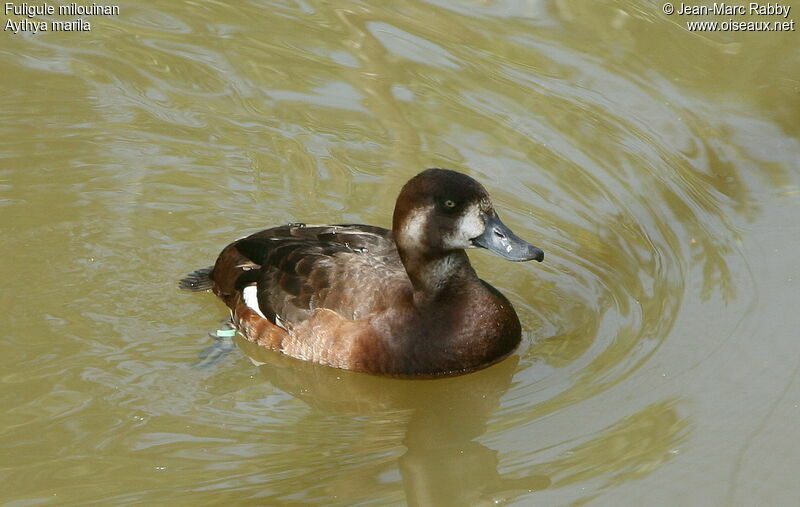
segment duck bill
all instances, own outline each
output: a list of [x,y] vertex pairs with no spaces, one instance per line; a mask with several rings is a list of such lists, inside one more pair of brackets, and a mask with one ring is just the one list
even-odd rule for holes
[[499,218],[496,213],[492,215],[484,214],[485,230],[483,234],[471,240],[473,245],[485,248],[497,254],[506,259],[513,261],[524,261],[535,260],[541,262],[544,257],[544,252],[540,249],[523,240],[514,234]]

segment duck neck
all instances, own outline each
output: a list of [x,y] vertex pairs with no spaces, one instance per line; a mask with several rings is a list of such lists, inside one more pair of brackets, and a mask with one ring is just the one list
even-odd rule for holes
[[451,289],[460,285],[466,285],[478,278],[464,250],[454,250],[449,252],[431,253],[420,253],[412,255],[407,252],[400,251],[400,257],[413,286],[415,294],[415,299],[427,300],[434,299],[440,295],[447,289]]

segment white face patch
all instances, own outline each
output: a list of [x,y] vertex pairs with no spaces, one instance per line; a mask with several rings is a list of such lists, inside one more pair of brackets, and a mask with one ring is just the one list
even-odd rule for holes
[[455,229],[447,237],[443,238],[444,246],[453,249],[473,248],[471,240],[483,234],[485,227],[479,204],[475,203],[466,208],[459,219],[455,223]]
[[249,285],[243,289],[243,299],[245,304],[263,318],[266,318],[260,309],[258,305],[257,292],[257,287],[254,285]]
[[[402,239],[402,248],[423,251],[438,244],[446,250],[452,250],[474,248],[471,240],[483,234],[485,229],[480,202],[476,202],[463,209],[461,213],[455,217],[450,218],[441,214],[437,216],[434,206],[430,206],[415,208],[404,222],[402,228],[402,233],[397,235],[397,239]],[[428,235],[431,230],[430,220],[434,221],[434,229],[438,228],[440,238],[429,238]]]

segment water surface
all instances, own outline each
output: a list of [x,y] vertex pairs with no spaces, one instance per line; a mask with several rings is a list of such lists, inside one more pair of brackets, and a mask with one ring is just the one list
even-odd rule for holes
[[[0,385],[3,411],[0,498],[9,505],[105,503],[401,504],[794,505],[800,495],[798,297],[800,233],[800,56],[797,33],[689,33],[681,16],[668,17],[652,2],[356,2],[119,2],[120,16],[93,18],[91,32],[0,35],[0,202],[3,327]],[[212,295],[179,293],[175,281],[189,271],[209,265],[223,246],[246,233],[289,221],[389,224],[395,196],[405,180],[427,166],[464,170],[485,184],[506,224],[546,251],[545,263],[510,264],[485,252],[469,253],[478,272],[513,301],[523,325],[523,345],[511,359],[474,375],[435,381],[402,381],[359,375],[302,363],[239,342],[223,354],[210,337],[227,311]]]

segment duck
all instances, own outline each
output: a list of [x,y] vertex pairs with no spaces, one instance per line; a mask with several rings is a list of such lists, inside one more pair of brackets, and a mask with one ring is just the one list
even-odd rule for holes
[[198,270],[181,279],[179,287],[189,291],[212,291],[230,310],[232,326],[248,341],[295,358],[337,368],[393,377],[427,377],[450,376],[476,371],[496,363],[511,355],[521,341],[521,323],[513,306],[502,293],[478,277],[464,250],[483,247],[509,261],[542,261],[545,252],[515,235],[500,219],[484,186],[470,176],[453,170],[432,167],[411,178],[400,190],[394,209],[391,229],[361,224],[319,225],[295,223],[269,228],[234,241],[223,249],[212,267]]

